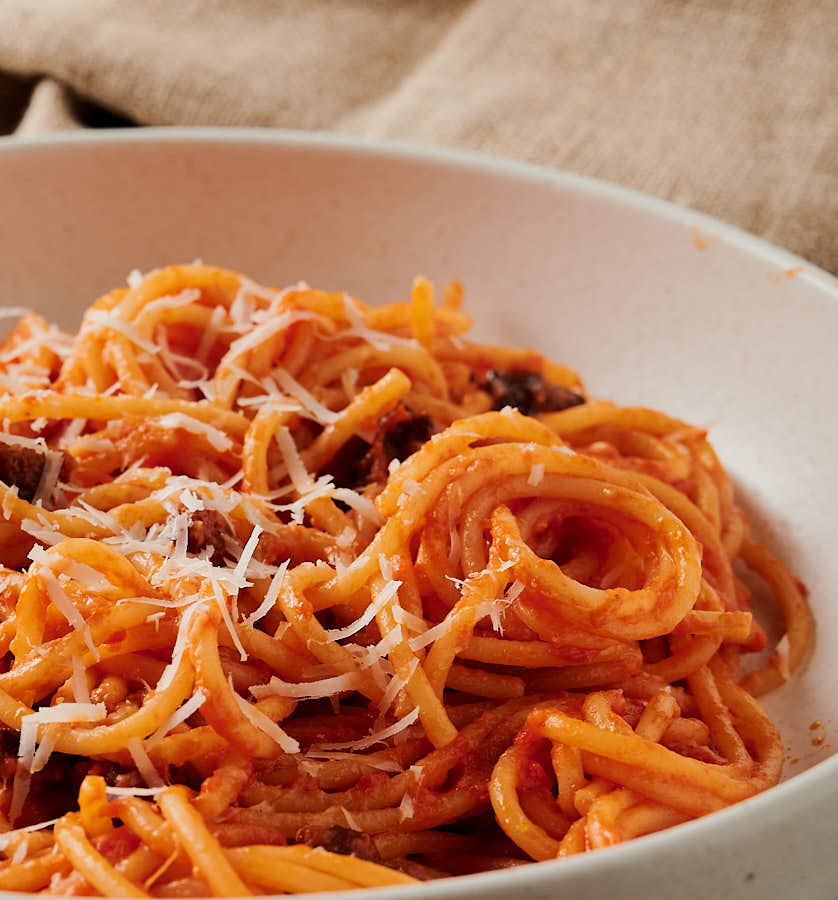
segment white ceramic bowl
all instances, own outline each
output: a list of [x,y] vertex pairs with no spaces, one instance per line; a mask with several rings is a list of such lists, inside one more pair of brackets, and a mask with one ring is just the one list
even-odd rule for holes
[[[579,369],[592,392],[628,404],[648,404],[711,428],[711,437],[739,486],[762,537],[809,583],[818,639],[807,671],[767,701],[788,747],[785,783],[762,795],[704,819],[609,850],[511,872],[466,877],[376,896],[444,900],[468,895],[593,898],[834,898],[838,892],[838,758],[830,756],[838,707],[838,607],[831,602],[838,582],[834,505],[838,490],[838,434],[831,391],[838,383],[838,295],[835,280],[791,255],[709,218],[624,190],[554,171],[462,154],[363,143],[349,139],[265,131],[151,130],[0,143],[0,305],[30,305],[66,326],[76,326],[81,310],[101,292],[123,281],[129,270],[197,258],[239,269],[261,281],[343,288],[374,302],[404,297],[414,274],[463,280],[480,337],[534,347]],[[826,743],[814,748],[809,724],[817,719]]]

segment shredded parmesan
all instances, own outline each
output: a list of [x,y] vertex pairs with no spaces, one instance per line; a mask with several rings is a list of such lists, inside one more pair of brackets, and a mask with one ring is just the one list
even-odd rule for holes
[[90,697],[86,671],[81,657],[77,654],[72,654],[72,661],[73,672],[72,679],[73,692],[76,703],[83,704],[90,704]]
[[278,367],[273,370],[273,376],[281,387],[290,395],[295,398],[314,419],[321,424],[327,425],[337,421],[338,414],[322,404],[284,369]]
[[534,463],[531,468],[528,479],[528,484],[535,487],[539,485],[543,479],[544,475],[544,463]]
[[179,668],[186,649],[189,629],[192,617],[201,605],[193,602],[181,615],[171,661],[164,670],[155,689],[156,692],[164,691],[170,686]]
[[229,632],[233,642],[240,655],[241,662],[248,660],[248,655],[238,636],[238,634],[234,626],[233,621],[227,606],[226,600],[218,583],[213,581],[212,586],[215,599],[223,620]]
[[8,487],[2,501],[2,512],[4,519],[11,519],[12,517],[15,504],[15,501],[19,499],[19,488],[14,484],[13,486]]
[[[43,724],[100,721],[106,717],[107,711],[104,704],[78,703],[64,703],[49,707],[42,707],[36,711],[21,717],[18,765],[14,779],[9,814],[10,821],[14,822],[22,812],[29,789],[30,776],[35,770],[39,727]],[[48,745],[36,760],[42,767],[55,744],[50,739],[43,741]]]
[[390,680],[379,703],[379,715],[383,717],[391,707],[398,694],[407,684],[413,676],[419,664],[419,658],[414,658],[410,664],[405,678],[394,675]]
[[406,479],[402,485],[402,491],[397,500],[397,506],[400,507],[404,506],[411,498],[421,490],[419,483],[412,479]]
[[791,676],[789,661],[789,656],[790,642],[787,634],[783,634],[776,646],[774,659],[777,670],[784,681],[788,681]]
[[258,541],[263,529],[260,525],[256,524],[253,528],[250,536],[242,551],[240,558],[234,570],[233,576],[235,581],[243,581],[250,561],[258,545]]
[[303,700],[329,697],[342,692],[358,690],[360,680],[355,673],[347,673],[316,681],[299,683],[289,683],[273,675],[267,684],[254,685],[249,688],[250,692],[255,698],[260,699],[271,696],[290,697]]
[[351,327],[342,331],[339,336],[343,337],[354,335],[364,340],[379,350],[387,350],[395,346],[404,346],[415,348],[419,346],[418,342],[414,339],[408,339],[370,328],[364,322],[362,313],[356,300],[348,295],[344,295],[344,310]]
[[81,633],[84,641],[96,661],[100,661],[100,654],[93,641],[89,626],[67,595],[56,577],[49,568],[41,568],[38,574],[45,586],[51,603],[58,609],[72,627]]
[[414,813],[414,800],[407,791],[403,796],[402,800],[399,806],[401,821],[412,818]]
[[260,710],[243,698],[231,687],[232,694],[243,714],[253,725],[275,741],[284,752],[294,754],[300,752],[300,747],[297,741],[291,737],[266,715]]
[[393,615],[395,620],[400,624],[404,625],[412,631],[418,633],[423,633],[428,627],[427,623],[424,619],[409,612],[399,605],[393,607]]
[[277,430],[276,437],[277,444],[286,463],[288,474],[296,491],[301,494],[310,489],[314,482],[312,477],[305,468],[288,427],[282,426]]
[[13,830],[0,833],[0,850],[3,850],[11,841],[20,836],[36,831],[53,826],[61,819],[59,817],[49,820],[30,825]]
[[422,633],[408,640],[409,647],[415,652],[436,641],[450,630],[453,624],[453,620],[446,618],[436,625],[429,628]]
[[327,630],[326,634],[335,641],[340,641],[358,632],[373,620],[377,613],[397,594],[402,582],[390,580],[382,589],[373,603],[369,604],[362,615],[344,628]]
[[42,770],[47,763],[55,745],[55,738],[48,733],[43,736],[34,754],[30,767],[30,773],[34,774]]
[[335,499],[344,503],[369,521],[375,526],[380,527],[383,523],[383,519],[373,501],[354,490],[343,487],[333,489],[332,495]]
[[386,772],[399,773],[404,771],[403,767],[394,760],[381,758],[374,754],[366,755],[361,755],[343,751],[336,751],[311,748],[306,755],[306,759],[315,759],[335,761],[348,761],[353,762]]
[[352,830],[359,832],[364,831],[360,824],[352,815],[349,810],[342,806],[340,808],[343,814],[348,827]]
[[166,785],[158,787],[118,787],[106,786],[106,795],[116,797],[130,797],[135,796],[139,797],[156,796]]
[[335,743],[326,743],[317,745],[317,749],[324,750],[339,750],[352,749],[361,750],[380,742],[384,742],[389,738],[405,730],[417,721],[419,716],[419,707],[415,708],[391,725],[373,733],[364,738],[354,741]]
[[146,750],[150,750],[158,743],[175,727],[189,718],[202,706],[207,697],[200,688],[177,710],[171,715],[167,721],[160,725],[152,735],[147,738],[144,744]]
[[155,788],[160,788],[166,785],[147,753],[140,738],[136,736],[134,736],[126,740],[126,748],[131,756],[136,768],[148,787]]
[[0,307],[0,319],[16,318],[20,318],[33,312],[33,310],[27,307],[19,307]]
[[379,569],[384,580],[388,582],[393,580],[393,572],[391,563],[383,553],[378,555]]
[[271,611],[274,607],[286,573],[290,560],[286,559],[279,567],[272,580],[264,599],[257,609],[241,623],[247,627],[253,627],[257,622]]
[[341,549],[345,550],[349,548],[357,538],[357,531],[349,525],[336,537],[335,541],[336,545]]
[[199,420],[182,413],[170,413],[159,417],[155,421],[160,427],[166,429],[181,429],[204,437],[213,448],[220,452],[224,452],[232,449],[233,443],[229,436],[223,431]]

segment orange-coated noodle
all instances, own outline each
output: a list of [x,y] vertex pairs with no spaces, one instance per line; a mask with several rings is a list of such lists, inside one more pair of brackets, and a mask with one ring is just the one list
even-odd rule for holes
[[[389,886],[588,852],[683,823],[777,784],[783,763],[779,733],[754,697],[785,681],[804,660],[813,629],[803,587],[753,536],[704,430],[655,411],[588,398],[576,373],[531,351],[471,344],[459,284],[450,285],[438,304],[431,283],[417,278],[409,301],[373,309],[346,295],[298,286],[278,292],[228,270],[193,263],[138,275],[93,303],[76,335],[67,335],[34,314],[25,315],[0,349],[0,706],[5,764],[0,807],[0,890],[108,896],[237,896]],[[785,618],[784,642],[761,667],[742,663],[767,645],[740,568],[751,569],[774,594]]]

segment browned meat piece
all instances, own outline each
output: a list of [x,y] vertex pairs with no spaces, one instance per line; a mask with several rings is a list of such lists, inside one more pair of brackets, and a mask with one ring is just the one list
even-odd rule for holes
[[0,433],[0,481],[10,486],[16,486],[20,497],[30,502],[40,499],[48,500],[51,495],[65,462],[64,452],[48,449],[43,441]]
[[355,488],[362,487],[370,481],[370,468],[367,462],[367,454],[371,445],[358,436],[353,436],[343,445],[328,465],[324,468],[323,473],[332,475],[334,483],[339,487]]
[[382,861],[371,836],[360,832],[338,826],[327,828],[319,828],[311,826],[307,826],[298,831],[295,838],[295,843],[303,843],[313,847],[322,847],[330,852],[345,855],[352,855],[362,859],[378,862]]
[[221,565],[229,553],[228,546],[234,539],[233,531],[224,517],[218,512],[214,510],[200,510],[192,513],[192,520],[189,528],[187,550],[193,554],[199,554],[207,547],[212,547],[212,553],[209,558],[214,565]]
[[489,394],[493,401],[493,409],[500,410],[507,406],[517,408],[523,415],[531,415],[562,410],[577,405],[585,403],[585,397],[568,388],[548,382],[539,373],[527,370],[503,370],[489,369],[479,386]]
[[371,444],[355,436],[347,442],[336,455],[327,471],[332,474],[336,484],[341,487],[360,488],[370,483],[387,481],[389,463],[395,459],[402,461],[418,450],[436,431],[431,418],[412,409],[400,402],[395,408],[378,420],[375,438]]
[[399,403],[394,409],[379,420],[379,430],[370,452],[376,452],[377,457],[375,462],[384,470],[379,480],[385,480],[387,476],[386,468],[393,459],[404,460],[421,448],[435,432],[433,422],[429,416],[415,411],[403,403]]

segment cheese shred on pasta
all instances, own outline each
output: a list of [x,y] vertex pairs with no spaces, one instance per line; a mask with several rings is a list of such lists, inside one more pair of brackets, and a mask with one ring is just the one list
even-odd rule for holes
[[[0,890],[112,896],[237,896],[394,885],[583,853],[682,823],[745,799],[779,781],[783,758],[779,734],[755,697],[781,684],[803,662],[812,627],[803,587],[753,536],[705,432],[657,411],[590,398],[575,372],[532,351],[471,344],[456,283],[437,301],[429,281],[416,279],[410,300],[374,309],[353,298],[300,285],[277,292],[228,270],[195,264],[139,274],[93,303],[75,337],[26,312],[0,349],[0,712],[6,757],[0,807]],[[767,647],[766,634],[753,617],[745,569],[763,581],[785,614],[783,649],[747,659]]]

